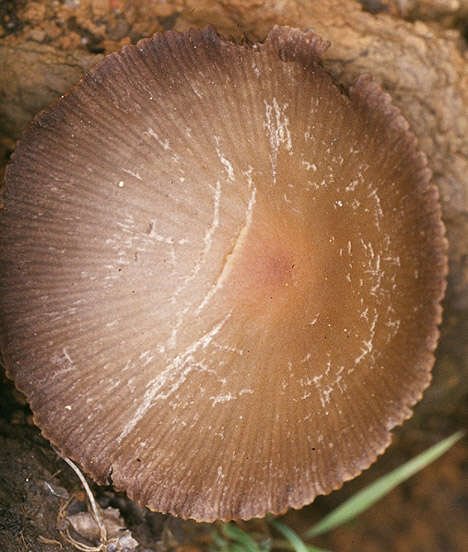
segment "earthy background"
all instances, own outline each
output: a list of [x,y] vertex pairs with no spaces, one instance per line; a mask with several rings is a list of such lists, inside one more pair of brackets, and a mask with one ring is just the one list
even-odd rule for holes
[[[33,116],[79,81],[81,75],[108,53],[160,31],[212,25],[225,37],[262,41],[274,23],[312,29],[332,43],[325,57],[325,65],[344,85],[352,82],[359,73],[371,73],[391,95],[408,119],[427,157],[440,193],[450,247],[450,275],[433,385],[429,388],[411,420],[396,431],[391,448],[370,470],[327,497],[319,497],[312,506],[287,514],[286,521],[297,530],[304,529],[359,488],[454,431],[468,425],[468,132],[468,0],[323,0],[316,2],[305,0],[59,0],[0,0],[0,178],[17,139]],[[314,541],[317,545],[337,552],[412,551],[462,552],[468,548],[468,446],[466,437],[439,461],[406,483],[354,522]],[[74,496],[77,509],[83,497],[78,479],[30,423],[29,409],[10,383],[0,375],[0,549],[6,552],[76,550],[62,541],[57,529],[57,511],[67,498]],[[152,514],[107,489],[95,489],[102,505],[118,507],[138,546],[137,551],[191,550],[207,549],[211,544],[211,527]],[[268,528],[264,522],[252,522],[246,529],[268,535]]]

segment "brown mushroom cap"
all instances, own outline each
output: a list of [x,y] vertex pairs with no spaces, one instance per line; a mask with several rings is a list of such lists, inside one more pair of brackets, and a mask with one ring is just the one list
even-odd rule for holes
[[159,35],[106,57],[76,88],[33,121],[8,168],[5,207],[0,226],[2,348],[9,374],[29,399],[37,424],[62,453],[76,460],[97,482],[108,482],[154,510],[202,520],[249,518],[301,507],[359,474],[389,445],[391,429],[408,417],[430,380],[446,275],[446,245],[436,189],[430,183],[430,173],[404,118],[371,78],[360,78],[346,94],[333,81],[319,60],[327,45],[312,33],[275,27],[263,45],[241,46],[222,40],[211,29]]

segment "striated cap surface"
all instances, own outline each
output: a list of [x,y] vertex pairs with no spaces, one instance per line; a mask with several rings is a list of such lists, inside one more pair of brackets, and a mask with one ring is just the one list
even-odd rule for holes
[[159,35],[106,57],[76,88],[33,121],[8,168],[5,207],[0,224],[0,296],[2,349],[8,372],[31,403],[36,423],[61,452],[77,461],[97,482],[108,482],[154,510],[205,521],[247,518],[299,508],[368,468],[389,443],[391,428],[405,420],[429,383],[445,285],[446,247],[437,192],[430,182],[430,173],[405,120],[373,80],[362,76],[346,94],[333,81],[319,61],[327,45],[313,33],[275,27],[263,45],[241,46],[220,39],[212,29]]

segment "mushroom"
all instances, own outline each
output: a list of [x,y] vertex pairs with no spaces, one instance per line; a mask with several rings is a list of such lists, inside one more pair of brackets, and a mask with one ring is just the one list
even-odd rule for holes
[[99,483],[110,483],[153,510],[202,521],[244,519],[299,508],[356,476],[389,446],[392,428],[404,421],[430,381],[447,270],[446,245],[437,191],[430,181],[430,171],[403,116],[371,77],[360,77],[347,92],[337,85],[320,63],[327,44],[313,33],[275,26],[263,44],[239,45],[222,39],[211,29],[157,35],[105,58],[72,91],[33,120],[8,167],[5,206],[0,226],[2,352],[9,375],[29,400],[37,425],[62,454],[75,460]]

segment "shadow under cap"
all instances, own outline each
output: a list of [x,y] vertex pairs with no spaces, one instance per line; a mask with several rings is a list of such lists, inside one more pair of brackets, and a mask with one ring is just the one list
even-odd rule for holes
[[446,246],[438,199],[425,159],[399,110],[369,77],[361,77],[345,95],[319,62],[327,44],[313,33],[275,27],[263,45],[242,46],[222,40],[212,29],[157,35],[105,58],[77,87],[32,122],[8,167],[5,205],[0,231],[2,348],[8,373],[29,399],[36,421],[44,435],[99,483],[109,482],[151,509],[201,521],[244,519],[301,507],[359,474],[389,445],[391,429],[408,417],[430,381],[447,269]]

